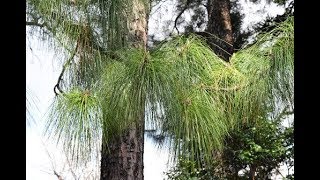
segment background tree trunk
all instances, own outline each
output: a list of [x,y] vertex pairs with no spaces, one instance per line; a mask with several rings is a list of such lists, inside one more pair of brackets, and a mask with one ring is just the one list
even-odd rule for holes
[[207,30],[206,31],[216,36],[221,39],[221,40],[211,37],[209,41],[209,44],[216,54],[223,59],[228,62],[234,50],[233,45],[234,41],[233,38],[232,25],[230,15],[230,8],[231,8],[229,0],[208,0],[207,4],[208,20]]
[[[141,118],[137,122],[132,124],[131,127],[124,132],[121,137],[116,137],[107,144],[103,143],[102,147],[101,158],[101,173],[100,180],[143,180],[143,161],[144,139],[144,110],[141,114]],[[144,3],[140,0],[133,0],[132,12],[133,16],[128,17],[129,27],[129,31],[128,40],[129,46],[136,48],[141,48],[146,50],[147,36],[147,8]]]
[[251,180],[255,180],[255,178],[256,166],[255,165],[251,165],[250,167],[249,178]]

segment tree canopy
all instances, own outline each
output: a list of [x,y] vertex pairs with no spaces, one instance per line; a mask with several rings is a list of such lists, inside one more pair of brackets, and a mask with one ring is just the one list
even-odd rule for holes
[[[84,138],[88,140],[97,136],[98,129],[103,130],[110,136],[127,127],[131,120],[136,120],[136,116],[146,107],[151,116],[148,120],[157,129],[161,129],[172,136],[174,150],[179,154],[187,151],[196,154],[200,150],[208,159],[212,150],[222,147],[223,140],[230,128],[236,127],[239,122],[248,122],[265,116],[276,108],[275,99],[280,100],[289,105],[293,105],[293,87],[292,83],[293,77],[293,20],[291,19],[271,33],[263,35],[258,43],[235,54],[232,58],[230,64],[222,62],[198,37],[177,37],[163,44],[157,49],[148,54],[138,49],[122,50],[117,59],[109,60],[100,78],[90,90],[79,87],[75,90],[66,91],[63,95],[56,97],[57,103],[50,125],[52,132],[65,132],[67,136],[62,136],[71,148],[70,143],[100,142],[95,140],[87,141],[80,140]],[[282,33],[271,43],[274,32]],[[84,147],[80,144],[77,148]],[[93,115],[100,112],[103,114]]]

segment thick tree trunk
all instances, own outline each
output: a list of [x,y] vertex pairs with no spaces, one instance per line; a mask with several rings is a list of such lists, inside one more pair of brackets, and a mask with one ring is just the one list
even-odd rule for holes
[[232,27],[230,15],[230,0],[208,0],[207,4],[208,20],[207,30],[206,31],[216,36],[217,36],[217,38],[211,37],[209,41],[209,44],[216,54],[223,59],[228,62],[234,50],[233,45],[234,42],[233,37]]
[[[141,118],[128,129],[123,133],[121,137],[116,137],[111,141],[108,142],[108,144],[103,143],[102,147],[101,162],[101,171],[100,180],[143,180],[143,160],[144,138],[144,110],[141,114]],[[142,0],[133,0],[132,12],[132,16],[128,17],[129,26],[129,30],[128,41],[129,45],[134,48],[141,48],[146,50],[147,36],[147,10],[148,10]]]
[[120,137],[115,138],[109,142],[108,147],[104,144],[102,148],[101,161],[101,180],[143,180],[143,146],[144,140],[143,131],[143,127],[142,122],[139,126],[136,124],[129,129]]

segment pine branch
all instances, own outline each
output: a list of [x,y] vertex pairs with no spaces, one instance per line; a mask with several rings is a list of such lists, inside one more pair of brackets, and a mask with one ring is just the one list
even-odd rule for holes
[[63,79],[62,78],[65,71],[67,67],[68,66],[69,66],[75,55],[78,49],[79,45],[78,41],[76,47],[71,56],[64,65],[62,70],[58,78],[57,84],[54,87],[54,92],[57,97],[58,93],[57,94],[56,89],[57,89],[61,92],[59,93],[64,93],[60,87],[60,84]]
[[190,4],[191,4],[191,0],[187,0],[185,7],[182,9],[176,18],[174,22],[174,27],[177,31],[179,35],[179,31],[177,27],[177,22],[178,20],[184,12],[188,9]]

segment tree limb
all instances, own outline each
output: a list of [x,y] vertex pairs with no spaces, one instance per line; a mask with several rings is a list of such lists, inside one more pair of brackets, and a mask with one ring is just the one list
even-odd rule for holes
[[177,27],[177,22],[178,20],[184,12],[185,11],[188,9],[190,4],[191,4],[191,0],[187,0],[187,1],[184,8],[183,8],[181,12],[180,10],[180,12],[176,18],[174,22],[174,27],[177,31],[179,35],[179,31]]
[[60,87],[60,83],[63,79],[62,78],[65,71],[67,67],[71,62],[71,61],[74,57],[78,49],[79,44],[78,41],[76,47],[71,56],[64,65],[62,70],[58,78],[57,84],[54,87],[54,92],[57,97],[58,93],[57,94],[56,89],[57,89],[61,92],[59,93],[64,93]]

